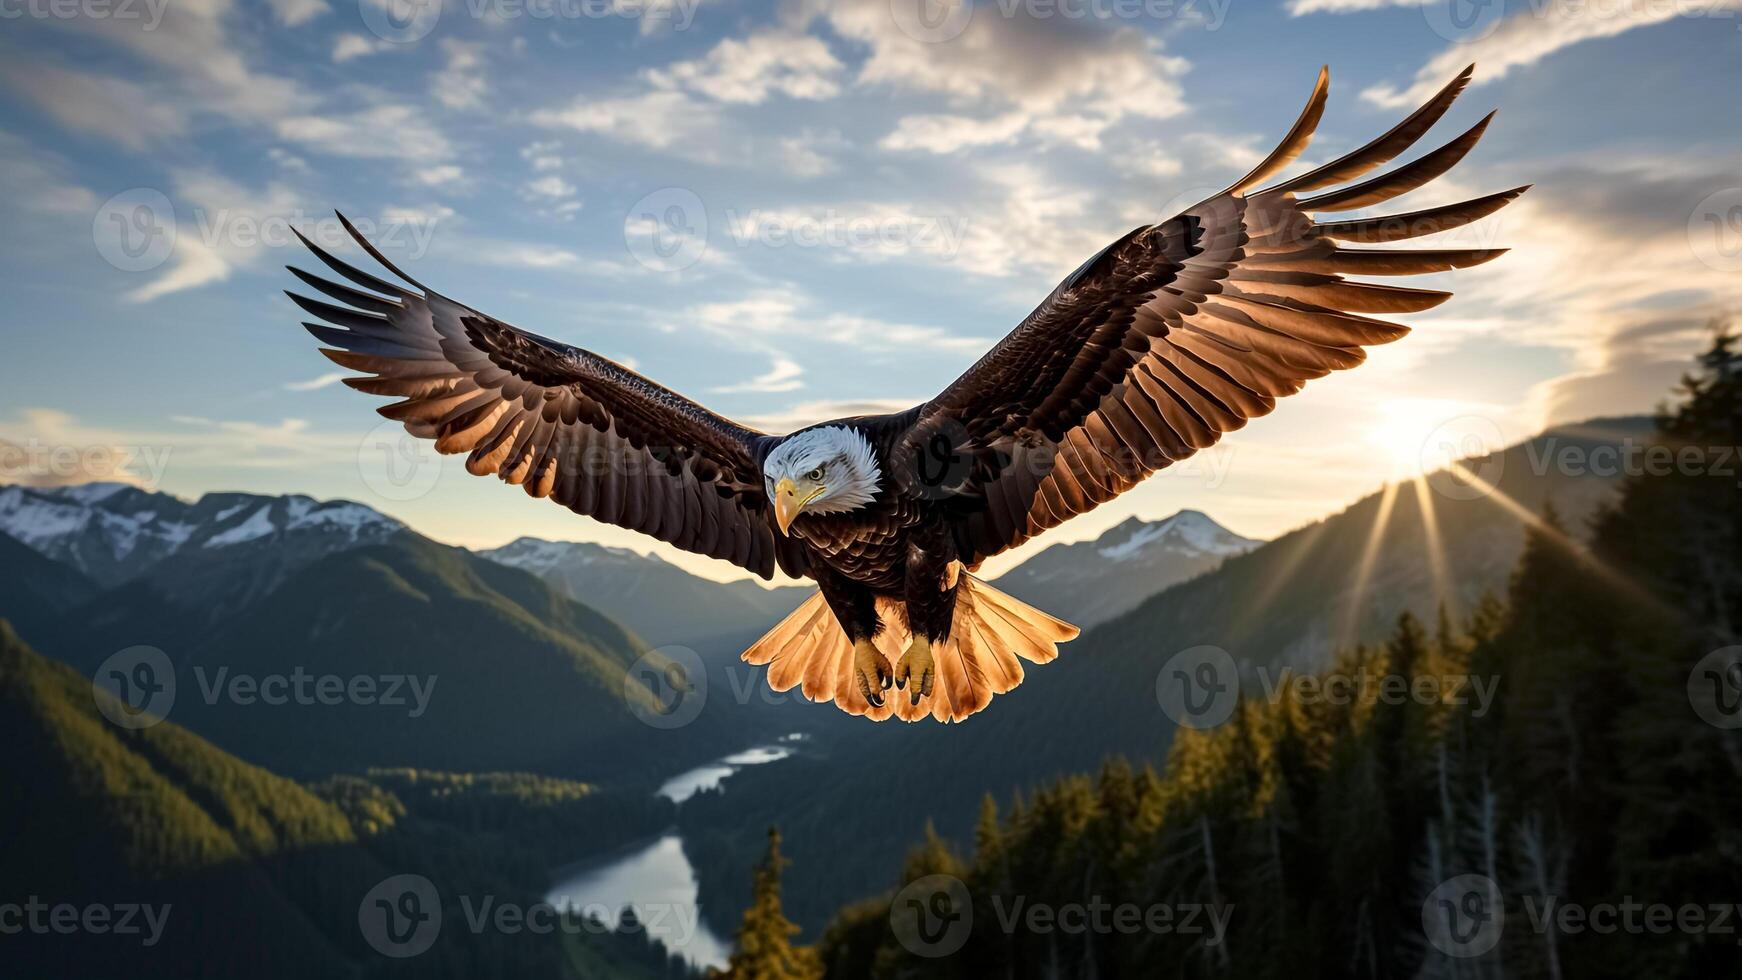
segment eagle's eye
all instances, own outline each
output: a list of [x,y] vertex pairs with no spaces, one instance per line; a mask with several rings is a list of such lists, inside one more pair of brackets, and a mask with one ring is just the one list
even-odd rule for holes
[[805,474],[805,479],[810,482],[820,482],[824,475],[824,467],[819,466]]

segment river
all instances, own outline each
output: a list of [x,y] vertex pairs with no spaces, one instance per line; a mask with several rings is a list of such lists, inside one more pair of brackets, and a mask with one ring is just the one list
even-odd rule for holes
[[[623,906],[632,906],[649,935],[700,967],[725,967],[731,951],[731,939],[718,936],[699,915],[698,882],[675,830],[602,860],[557,868],[547,900],[555,907],[576,909],[616,927]],[[790,757],[796,736],[787,736],[777,744],[753,747],[668,778],[656,791],[679,805],[703,790],[723,790],[728,776],[746,766],[766,764]]]

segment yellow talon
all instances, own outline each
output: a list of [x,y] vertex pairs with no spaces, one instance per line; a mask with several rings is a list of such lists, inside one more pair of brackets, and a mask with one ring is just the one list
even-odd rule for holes
[[855,673],[861,693],[872,707],[883,706],[883,691],[888,689],[894,677],[888,661],[877,649],[872,640],[866,638],[855,641],[854,654]]
[[910,691],[911,705],[917,705],[919,701],[931,693],[935,675],[935,661],[930,640],[923,636],[916,635],[898,663],[895,673],[895,683],[898,688],[905,688],[910,681],[913,685]]

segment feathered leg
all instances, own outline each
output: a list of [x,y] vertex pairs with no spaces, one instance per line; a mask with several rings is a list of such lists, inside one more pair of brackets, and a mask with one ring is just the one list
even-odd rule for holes
[[948,642],[955,614],[957,583],[953,574],[954,548],[948,532],[940,525],[917,530],[911,535],[907,558],[904,595],[907,623],[913,639],[896,666],[893,679],[897,690],[907,690],[912,706],[931,693],[938,672],[933,647]]
[[867,703],[873,707],[883,707],[884,693],[895,678],[889,662],[877,649],[874,640],[883,627],[876,611],[875,595],[868,589],[826,570],[818,572],[818,584],[823,597],[853,644],[854,678]]

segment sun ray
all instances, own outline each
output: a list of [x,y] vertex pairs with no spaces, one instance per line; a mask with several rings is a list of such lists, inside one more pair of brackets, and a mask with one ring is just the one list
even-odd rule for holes
[[[1256,613],[1262,613],[1283,589],[1293,581],[1296,573],[1305,560],[1317,547],[1320,538],[1328,526],[1326,521],[1319,521],[1299,531],[1300,540],[1290,543],[1280,562],[1260,585],[1249,605]],[[1231,649],[1237,649],[1264,617],[1256,614],[1240,618],[1230,634]]]
[[1345,649],[1358,639],[1362,608],[1372,573],[1397,497],[1397,483],[1387,483],[1382,491],[1374,521],[1364,548],[1342,626],[1338,633],[1335,649]]
[[1539,515],[1459,462],[1453,462],[1448,467],[1459,476],[1484,492],[1486,497],[1533,530],[1543,535],[1578,558],[1593,574],[1628,598],[1662,613],[1674,615],[1675,610],[1643,586],[1600,560],[1590,549],[1561,529],[1550,524]]
[[1455,590],[1440,533],[1434,496],[1430,491],[1424,477],[1417,475],[1411,481],[1420,514],[1426,553],[1429,561],[1436,596],[1444,606],[1448,615],[1456,622],[1460,614],[1460,597]]

